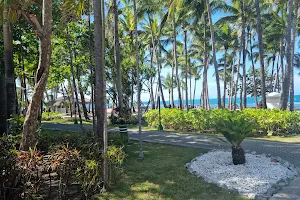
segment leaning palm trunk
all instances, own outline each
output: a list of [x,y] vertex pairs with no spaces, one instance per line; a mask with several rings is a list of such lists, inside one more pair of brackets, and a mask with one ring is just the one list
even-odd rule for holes
[[186,39],[187,35],[186,30],[184,32],[184,43],[185,59],[185,80],[186,94],[185,92],[186,98],[186,108],[188,112],[189,110],[189,106],[188,91],[188,65],[187,50],[187,37]]
[[237,75],[236,80],[234,94],[234,103],[233,107],[234,109],[232,110],[236,110],[237,100],[238,85],[240,77],[240,63],[241,53],[241,49],[239,52],[238,67]]
[[38,116],[41,107],[41,103],[47,80],[49,73],[51,57],[51,46],[52,24],[52,0],[43,0],[42,9],[43,22],[41,26],[35,16],[35,15],[28,16],[24,13],[22,13],[26,20],[33,25],[35,31],[38,36],[40,41],[40,45],[39,66],[36,74],[36,80],[34,88],[34,92],[26,114],[25,120],[23,126],[22,138],[20,148],[22,150],[27,150],[35,145],[37,141]]

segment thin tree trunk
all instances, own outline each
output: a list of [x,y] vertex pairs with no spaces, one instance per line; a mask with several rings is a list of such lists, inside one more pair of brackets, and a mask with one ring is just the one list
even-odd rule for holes
[[257,28],[259,48],[260,66],[261,85],[261,96],[262,108],[266,108],[266,93],[265,80],[265,76],[264,59],[263,45],[262,34],[261,20],[260,11],[259,0],[255,0],[256,14],[257,24]]
[[[234,110],[236,110],[237,100],[238,87],[240,76],[240,65],[241,55],[242,49],[240,49],[239,54],[238,64],[238,68],[236,80],[234,94],[235,94],[234,97],[234,106],[233,104]],[[241,98],[240,101],[242,101]]]
[[280,57],[278,55],[276,70],[276,77],[274,86],[273,91],[276,92],[276,87],[278,92],[279,92],[279,73],[280,75],[279,68],[279,61]]
[[162,68],[159,57],[160,55],[160,53],[158,49],[160,44],[159,43],[156,47],[156,56],[158,71],[158,82],[161,93],[161,96],[163,104],[166,109],[167,105],[168,104],[166,104],[163,91],[161,79],[161,68]]
[[49,72],[51,59],[51,46],[52,24],[52,0],[43,0],[42,7],[42,27],[39,23],[37,19],[34,15],[31,15],[30,18],[25,14],[25,18],[33,25],[34,29],[40,40],[40,51],[39,66],[37,72],[35,86],[33,95],[27,111],[23,127],[23,133],[20,148],[22,150],[27,150],[35,145],[37,141],[38,116],[41,105],[42,100]]
[[287,14],[287,18],[286,37],[286,60],[287,64],[286,71],[283,84],[282,92],[281,94],[280,107],[282,110],[286,110],[288,105],[288,100],[290,89],[291,78],[292,62],[291,56],[292,51],[291,44],[291,36],[292,20],[293,0],[288,0]]
[[223,96],[223,106],[225,109],[226,95],[226,88],[227,84],[226,80],[227,82],[226,78],[227,64],[227,52],[228,48],[226,46],[225,48],[224,63],[224,81]]
[[[88,113],[86,106],[85,96],[83,90],[80,78],[80,74],[77,65],[76,68],[76,75],[78,86],[79,91],[81,99],[81,102],[82,106],[85,119],[87,121],[89,120]],[[76,52],[74,49],[74,57],[76,61]]]
[[[68,24],[67,27],[67,43],[69,50],[70,62],[70,66],[72,77],[72,81],[74,89],[75,97],[76,98],[75,107],[77,106],[77,109],[80,122],[80,125],[82,125],[82,120],[80,106],[79,101],[77,88],[76,83],[74,68],[73,61],[73,57],[72,48],[70,42],[70,37],[68,29]],[[75,122],[76,124],[76,121]]]
[[284,48],[283,44],[284,40],[283,42],[283,36],[280,40],[280,57],[281,65],[280,63],[281,72],[281,76],[280,81],[281,79],[280,84],[280,91],[282,91],[283,86],[283,82],[285,74],[284,65]]
[[134,17],[135,33],[135,37],[136,63],[138,83],[137,102],[138,100],[138,118],[139,136],[139,157],[137,157],[141,160],[144,159],[143,148],[141,136],[142,129],[142,125],[141,121],[142,119],[141,106],[141,87],[139,69],[139,44],[137,28],[137,11],[136,0],[133,0],[134,8]]
[[[151,75],[150,80],[150,94],[152,109],[155,109],[155,103],[153,89],[153,78]],[[153,48],[150,47],[150,63],[151,69],[153,69]],[[152,70],[150,71],[152,72]]]
[[294,57],[295,41],[296,37],[298,13],[299,5],[299,0],[294,0],[294,9],[295,13],[294,14],[292,26],[291,45],[291,75],[290,80],[291,78],[290,85],[290,111],[294,111]]
[[196,86],[197,80],[198,79],[194,78],[194,90],[192,104],[195,108],[196,107],[195,104],[195,100]]
[[172,108],[174,108],[174,64],[172,61],[172,68],[171,83],[171,103],[170,103]]
[[275,68],[276,55],[275,52],[272,56],[272,63],[271,78],[271,85],[273,89],[274,74]]
[[205,85],[206,91],[205,90],[206,96],[206,109],[209,110],[210,110],[210,106],[209,95],[207,83],[206,81],[206,87]]
[[241,89],[243,92],[243,96],[244,97],[240,99],[241,102],[243,100],[243,104],[240,105],[243,105],[245,109],[247,106],[247,94],[246,77],[246,55],[247,57],[246,50],[247,50],[246,37],[245,29],[246,27],[245,8],[244,0],[241,1],[242,19],[242,39],[243,57],[243,74],[242,85]]
[[231,76],[230,87],[229,102],[229,109],[232,110],[233,106],[232,108],[232,103],[233,95],[232,97],[233,93],[234,83],[234,79],[235,63],[235,55],[236,55],[234,52],[233,63],[232,61],[231,72]]
[[180,78],[178,72],[178,61],[177,52],[177,48],[176,41],[177,43],[176,27],[175,16],[175,12],[173,17],[172,15],[173,27],[173,38],[174,36],[173,45],[173,49],[175,65],[176,73],[177,85],[178,93],[179,105],[180,109],[183,109],[183,104],[181,94],[180,87],[181,89]]
[[118,9],[117,5],[116,0],[113,0],[114,19],[114,43],[115,49],[114,47],[115,53],[115,58],[116,76],[116,85],[118,94],[118,98],[119,108],[120,112],[119,113],[121,117],[123,114],[123,101],[122,82],[121,70],[120,61],[121,63],[120,54],[120,46],[119,42],[118,25]]
[[189,110],[189,106],[188,91],[188,60],[187,55],[188,57],[187,52],[187,33],[185,29],[184,34],[184,44],[185,60],[185,83],[186,91],[185,89],[186,94],[185,92],[186,98],[186,108],[188,112]]
[[[13,58],[13,40],[11,23],[9,20],[8,15],[8,11],[9,9],[6,1],[3,2],[6,2],[4,6],[3,17],[4,22],[3,27],[4,52],[4,56],[5,76],[6,100],[6,115],[7,119],[9,119],[13,117],[17,114],[16,106],[17,96],[16,98],[15,79],[14,69]],[[12,121],[8,120],[7,123],[7,133],[10,133],[9,134],[14,132],[14,130],[12,130],[13,126]]]
[[209,0],[206,0],[207,9],[208,13],[209,22],[210,26],[211,39],[212,47],[213,60],[215,71],[216,81],[217,89],[218,107],[218,108],[222,108],[221,99],[220,84],[218,68],[218,64],[216,58],[215,40],[214,35],[215,34],[212,19],[210,5]]
[[248,27],[249,42],[250,44],[250,55],[252,64],[251,68],[252,66],[253,77],[254,85],[253,83],[254,89],[253,93],[254,95],[256,107],[258,106],[257,91],[256,82],[256,78],[255,69],[253,55],[252,40],[251,32],[250,31],[250,27]]
[[89,39],[89,64],[91,80],[91,100],[92,114],[93,128],[94,134],[96,131],[96,121],[95,117],[94,98],[94,90],[95,82],[94,71],[92,63],[93,62],[92,57],[93,52],[92,41],[93,43],[92,38],[91,22],[90,7],[90,0],[88,0],[88,21]]
[[73,106],[72,99],[68,93],[68,92],[64,84],[63,85],[64,89],[66,92],[70,105],[70,111],[71,119],[73,114],[73,110],[72,107],[73,107],[72,104]]

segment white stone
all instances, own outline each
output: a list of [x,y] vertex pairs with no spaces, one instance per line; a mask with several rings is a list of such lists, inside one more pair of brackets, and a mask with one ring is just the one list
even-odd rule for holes
[[242,165],[233,165],[232,160],[231,152],[218,150],[218,151],[209,152],[198,157],[197,159],[190,163],[189,169],[191,172],[196,171],[197,175],[202,177],[206,180],[210,180],[214,183],[218,185],[226,185],[228,189],[233,190],[237,190],[241,194],[248,196],[254,194],[256,195],[261,194],[265,194],[268,190],[270,188],[280,180],[286,180],[291,173],[291,172],[288,168],[277,162],[271,162],[272,159],[264,156],[259,156],[248,153],[245,154],[246,158],[246,163]]

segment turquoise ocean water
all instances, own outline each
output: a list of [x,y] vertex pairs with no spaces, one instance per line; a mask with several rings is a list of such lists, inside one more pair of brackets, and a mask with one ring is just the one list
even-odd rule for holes
[[[255,104],[255,98],[253,97],[247,97],[247,107],[256,107]],[[295,109],[300,109],[300,95],[295,95]],[[218,106],[218,103],[217,98],[211,98],[210,101],[211,108],[214,108]],[[200,99],[195,99],[194,103],[196,107],[197,106],[200,105]],[[238,98],[237,98],[237,104],[239,108],[240,99]],[[175,105],[179,105],[179,101],[177,100],[174,101]],[[228,97],[226,100],[226,104],[228,105],[229,101]],[[166,98],[166,103],[169,104],[168,98],[167,100]],[[148,102],[144,102],[144,103],[146,106]],[[185,106],[185,99],[183,102]],[[191,103],[189,100],[189,105],[191,105]],[[160,105],[163,107],[163,104]],[[260,100],[260,98],[257,99]]]

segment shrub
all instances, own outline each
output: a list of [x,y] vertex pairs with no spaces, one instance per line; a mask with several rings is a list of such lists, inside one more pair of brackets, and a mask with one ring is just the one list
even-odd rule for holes
[[225,138],[231,143],[232,147],[232,156],[233,162],[235,165],[239,164],[243,164],[247,161],[245,161],[245,156],[244,151],[241,146],[242,141],[248,136],[249,136],[256,126],[256,122],[251,120],[243,115],[243,113],[239,111],[234,111],[236,112],[231,111],[223,110],[223,114],[218,117],[216,117],[216,120],[214,125],[216,129],[217,132],[222,133]]
[[62,119],[61,114],[62,113],[54,112],[43,112],[42,115],[42,121],[50,121],[56,119]]
[[[240,114],[245,118],[246,118],[257,123],[256,131],[251,134],[251,136],[281,135],[300,134],[300,113],[297,112],[283,111],[276,109],[271,110],[259,109],[243,109]],[[193,109],[188,112],[186,110],[172,109],[161,109],[161,120],[162,124],[166,129],[170,129],[182,131],[187,131],[216,132],[215,122],[218,122],[219,119],[226,117],[227,113],[227,109],[197,110]],[[158,127],[159,121],[158,110],[150,110],[149,112],[145,113],[144,117],[149,126],[154,127]]]

